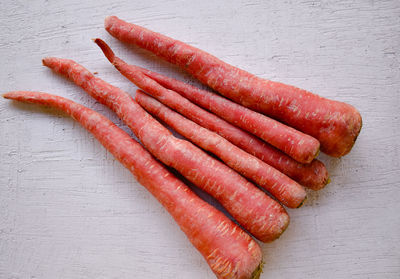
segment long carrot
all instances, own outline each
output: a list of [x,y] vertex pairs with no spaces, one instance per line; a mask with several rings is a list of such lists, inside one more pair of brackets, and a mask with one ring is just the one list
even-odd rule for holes
[[303,187],[298,184],[285,175],[265,163],[257,158],[244,151],[217,134],[204,128],[170,109],[153,98],[147,95],[142,91],[138,90],[135,99],[144,109],[167,124],[180,134],[202,148],[216,155],[229,166],[267,190],[283,204],[289,207],[294,208],[300,207],[303,203],[306,197],[306,193]]
[[152,72],[143,70],[144,73],[159,83],[163,86],[176,92],[198,105],[208,110],[234,125],[257,136],[266,142],[279,149],[297,161],[304,164],[309,163],[318,155],[320,143],[314,138],[268,117],[211,92],[197,88],[186,83],[172,79],[159,77],[162,75],[152,75]]
[[340,102],[327,99],[298,88],[280,83],[262,79],[238,68],[228,64],[201,50],[174,39],[151,31],[140,26],[128,23],[113,16],[105,18],[105,28],[111,35],[124,42],[131,43],[148,50],[168,61],[181,67],[205,84],[227,97],[245,106],[275,118],[316,138],[320,141],[322,151],[332,156],[339,157],[348,153],[354,144],[362,125],[361,117],[358,111],[350,105]]
[[18,91],[4,94],[4,98],[54,107],[65,112],[77,121],[97,138],[102,145],[135,176],[138,181],[165,207],[191,242],[203,256],[218,278],[258,278],[261,271],[261,260],[262,256],[260,247],[255,241],[222,213],[198,197],[182,182],[174,176],[158,162],[138,143],[104,116],[92,110],[70,100],[57,96],[39,92]]
[[[316,139],[308,135],[302,133],[275,120],[237,104],[224,98],[211,93],[206,92],[192,91],[188,84],[186,87],[184,83],[176,83],[175,86],[180,86],[178,91],[173,88],[168,88],[177,92],[196,103],[195,99],[200,99],[203,94],[202,103],[206,105],[199,104],[204,108],[205,105],[210,111],[231,123],[259,137],[287,154],[296,160],[302,163],[310,163],[318,154],[320,144]],[[111,49],[105,42],[100,39],[94,40],[101,48],[107,57],[121,72],[125,71],[129,68],[124,61],[115,56]],[[192,96],[196,93],[196,97],[190,99],[187,95]]]
[[[218,135],[175,113],[156,101],[149,99],[142,95],[137,101],[141,100],[141,105],[152,114],[159,117],[178,132],[202,148],[215,154],[228,165],[246,177],[254,181],[259,185],[266,189],[285,205],[289,207],[296,208],[302,205],[306,196],[305,189],[288,177],[250,154],[244,151]],[[94,40],[107,54],[108,59],[113,63],[116,68],[139,87],[149,92],[153,95],[160,96],[164,91],[169,91],[150,78],[144,75],[136,67],[131,67],[115,56],[107,45],[100,39]],[[169,92],[163,93],[168,94]]]
[[67,77],[80,86],[89,94],[100,102],[110,107],[129,127],[151,153],[165,164],[174,168],[193,183],[212,195],[221,203],[242,226],[260,240],[266,242],[274,240],[281,235],[288,225],[289,217],[283,207],[241,176],[219,161],[213,158],[189,142],[175,137],[163,126],[145,111],[125,92],[96,77],[83,67],[70,59],[48,58],[43,59],[44,65]]
[[[115,55],[105,42],[99,39],[94,40],[101,48],[108,60],[125,76],[148,93],[163,103],[178,111],[200,125],[205,125],[210,129],[217,132],[248,152],[258,157],[292,177],[297,178],[311,188],[316,189],[322,188],[328,182],[328,174],[324,165],[320,162],[314,162],[309,165],[302,165],[284,155],[275,149],[266,145],[256,138],[235,127],[214,115],[207,112],[198,107],[174,91],[165,89],[156,82],[145,78],[136,78],[141,71],[147,75],[152,77],[151,72],[139,67],[127,64]],[[176,85],[180,89],[178,84]]]

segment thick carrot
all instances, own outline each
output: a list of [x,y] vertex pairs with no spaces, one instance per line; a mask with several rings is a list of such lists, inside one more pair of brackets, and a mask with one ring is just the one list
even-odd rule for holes
[[[320,189],[328,182],[328,174],[324,165],[320,161],[315,161],[308,165],[302,165],[273,148],[268,146],[258,139],[235,127],[214,115],[203,110],[172,90],[167,90],[154,81],[143,78],[137,78],[138,72],[142,71],[147,75],[151,77],[156,76],[159,80],[161,75],[156,74],[139,67],[127,64],[119,58],[115,56],[111,49],[100,39],[94,40],[100,47],[110,62],[126,77],[158,100],[203,126],[218,133],[240,147],[283,172],[302,182],[307,186],[313,189]],[[178,82],[176,86],[180,86]]]
[[228,64],[201,50],[174,39],[151,31],[140,26],[128,23],[113,16],[105,18],[105,28],[111,35],[124,42],[131,43],[148,50],[168,61],[181,67],[205,84],[227,97],[245,106],[275,118],[318,139],[321,144],[321,150],[331,156],[339,157],[349,153],[360,131],[362,123],[361,116],[355,108],[348,104],[327,99],[295,87],[259,78],[247,72]]
[[83,67],[71,60],[55,58],[44,58],[43,64],[64,75],[73,81],[100,102],[110,107],[129,127],[145,146],[154,156],[167,165],[173,167],[189,180],[216,198],[242,226],[260,240],[266,242],[271,241],[279,237],[286,228],[289,222],[289,217],[283,207],[252,184],[224,164],[208,155],[188,141],[176,138],[163,126],[138,105],[127,93],[115,87],[96,77]]
[[185,234],[206,260],[211,268],[218,278],[258,278],[260,272],[262,255],[259,245],[248,235],[222,213],[198,197],[182,182],[174,176],[158,162],[138,143],[104,116],[70,100],[57,96],[39,92],[18,91],[4,94],[4,98],[54,107],[65,112],[77,121],[85,128],[94,135],[103,146],[134,175],[139,182],[159,201],[172,216]]
[[[155,100],[147,99],[143,95],[140,100],[142,101],[142,106],[152,114],[157,116],[173,128],[179,133],[194,143],[206,150],[216,155],[229,166],[267,190],[285,205],[292,208],[296,208],[302,205],[306,197],[306,193],[304,188],[288,177],[262,161],[232,144],[220,136],[175,113]],[[168,91],[163,94],[168,94],[170,90],[166,89],[134,67],[131,67],[118,58],[114,56],[110,48],[100,39],[94,40],[102,49],[108,53],[108,58],[120,72],[139,87],[153,95],[160,96],[165,91]]]
[[151,114],[164,122],[186,138],[202,148],[216,155],[229,166],[267,190],[283,204],[289,207],[294,208],[300,207],[303,203],[306,197],[306,193],[304,188],[288,177],[252,155],[244,151],[217,134],[197,124],[173,111],[153,98],[147,95],[142,91],[138,90],[135,99],[143,108]]
[[[201,106],[205,109],[212,111],[206,94],[199,95],[195,93],[208,93],[217,98],[222,98],[210,92],[199,89],[183,82],[137,66],[133,66],[166,88],[175,91],[175,92],[164,92],[163,96],[153,96],[166,105],[177,111],[200,125],[217,133],[249,153],[257,157],[290,177],[304,186],[314,190],[321,190],[329,181],[329,174],[324,164],[315,158],[310,164],[302,164],[296,161],[275,148],[244,131],[216,116],[198,107],[194,103]],[[193,104],[185,98],[194,102]],[[174,93],[177,91],[180,95]]]
[[[314,138],[298,131],[277,121],[233,102],[210,92],[200,92],[198,91],[192,92],[194,87],[185,86],[185,82],[180,84],[176,84],[183,93],[181,93],[173,88],[169,88],[179,93],[192,101],[192,102],[197,103],[194,99],[200,99],[206,105],[198,104],[204,108],[206,106],[210,111],[231,123],[259,137],[282,151],[301,163],[309,163],[318,155],[320,143]],[[101,48],[110,61],[122,72],[127,68],[124,61],[115,56],[111,49],[105,42],[100,39],[94,40]],[[186,95],[196,95],[196,97],[190,98]]]

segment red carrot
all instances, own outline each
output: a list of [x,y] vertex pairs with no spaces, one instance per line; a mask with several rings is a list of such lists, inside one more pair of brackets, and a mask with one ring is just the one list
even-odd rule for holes
[[[207,109],[229,122],[255,135],[279,149],[301,163],[310,163],[317,155],[319,151],[319,142],[314,138],[300,132],[277,121],[267,117],[210,92],[197,90],[184,83],[177,83],[171,86],[180,89],[170,88],[194,102]],[[106,43],[100,39],[94,40],[101,48],[110,61],[121,71],[127,67],[121,66],[127,63],[116,57],[112,51]]]
[[[43,64],[64,75],[82,87],[88,93],[100,102],[110,107],[129,127],[151,153],[165,164],[174,168],[193,183],[212,195],[221,203],[242,226],[260,240],[266,242],[274,240],[285,230],[289,222],[289,217],[283,207],[241,176],[219,161],[213,158],[187,141],[176,138],[169,131],[146,112],[125,92],[97,78],[86,69],[72,60],[53,58],[44,58]],[[147,77],[142,73],[143,78]]]
[[201,50],[158,33],[153,32],[140,26],[128,23],[114,16],[105,18],[105,28],[111,35],[124,42],[131,43],[148,50],[168,61],[181,67],[205,84],[227,97],[245,106],[275,118],[318,139],[321,144],[321,150],[331,156],[339,157],[349,153],[360,131],[362,123],[361,117],[358,111],[350,105],[340,102],[327,99],[298,88],[280,83],[262,79],[226,63],[211,55]]
[[138,143],[130,138],[131,137],[105,117],[98,113],[72,101],[58,96],[37,92],[20,91],[5,93],[4,98],[54,107],[65,112],[77,121],[97,138],[100,143],[137,178],[140,183],[159,201],[172,216],[191,242],[199,251],[207,261],[209,265],[218,278],[258,278],[261,271],[261,260],[262,256],[260,247],[255,241],[222,213],[198,197],[182,182],[174,176],[158,162]]
[[219,135],[200,126],[170,109],[138,89],[135,99],[144,109],[167,124],[183,136],[202,148],[216,155],[229,166],[267,190],[283,204],[289,207],[294,208],[300,207],[306,198],[306,193],[303,187],[298,184],[285,175],[253,156],[234,145]]
[[[97,39],[94,41],[99,45],[110,62],[125,76],[130,80],[163,103],[167,105],[201,125],[206,125],[205,127],[217,132],[223,136],[245,150],[278,168],[283,172],[293,176],[294,178],[298,178],[308,186],[314,189],[320,189],[327,183],[328,177],[326,169],[322,163],[318,161],[306,166],[301,165],[273,148],[266,145],[256,138],[233,126],[214,115],[203,110],[175,92],[164,88],[156,82],[143,78],[137,78],[138,73],[141,71],[150,76],[151,72],[133,65],[129,65],[114,55],[112,51],[104,41]],[[178,82],[175,86],[179,86]]]
[[314,190],[321,190],[329,181],[329,175],[325,166],[321,161],[314,159],[310,164],[301,164],[283,153],[255,137],[218,117],[213,114],[203,110],[186,99],[187,98],[201,106],[205,109],[212,111],[207,100],[202,99],[203,96],[207,98],[206,94],[200,96],[195,93],[208,93],[216,97],[221,98],[211,92],[202,90],[180,81],[140,67],[134,66],[135,67],[164,87],[180,94],[179,95],[169,92],[161,97],[153,96],[166,105],[177,111],[200,125],[217,133],[249,153],[257,157],[280,171],[284,173],[304,186]]
[[251,110],[218,95],[208,91],[199,89],[183,82],[175,81],[172,82],[172,79],[162,79],[165,83],[161,83],[156,79],[157,75],[152,76],[150,71],[144,71],[144,73],[158,82],[163,86],[176,92],[198,105],[217,115],[230,123],[240,128],[253,134],[282,151],[299,162],[304,164],[309,163],[319,154],[319,143],[316,139],[257,112]]

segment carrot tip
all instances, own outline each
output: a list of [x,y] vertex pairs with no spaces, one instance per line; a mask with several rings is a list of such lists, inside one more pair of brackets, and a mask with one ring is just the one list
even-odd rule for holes
[[43,58],[42,59],[42,65],[47,66],[49,65],[49,61],[51,57],[45,57]]
[[100,38],[96,38],[96,39],[92,40],[99,46],[103,53],[106,57],[111,63],[115,63],[114,62],[115,55],[111,48],[102,40]]

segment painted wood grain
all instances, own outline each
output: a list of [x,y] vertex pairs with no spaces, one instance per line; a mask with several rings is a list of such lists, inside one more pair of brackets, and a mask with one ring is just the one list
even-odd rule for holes
[[[82,90],[41,66],[41,58],[51,55],[74,59],[107,81],[133,94],[135,90],[105,59],[90,39],[96,37],[104,38],[122,58],[129,62],[196,84],[193,80],[179,70],[141,50],[120,44],[103,30],[103,17],[111,14],[180,39],[210,52],[228,62],[263,77],[296,85],[327,97],[347,102],[357,107],[363,116],[364,126],[356,145],[349,155],[339,160],[320,155],[332,175],[332,183],[320,192],[313,193],[303,208],[289,211],[293,221],[279,241],[262,245],[266,263],[262,278],[398,278],[400,271],[400,191],[400,108],[400,1],[190,1],[46,1],[42,0],[28,1],[6,0],[0,2],[0,55],[2,59],[0,75],[1,90],[40,90],[70,98],[103,113],[127,132],[126,127],[108,110],[88,97]],[[204,261],[158,203],[80,125],[52,110],[0,100],[0,278],[215,278]]]

